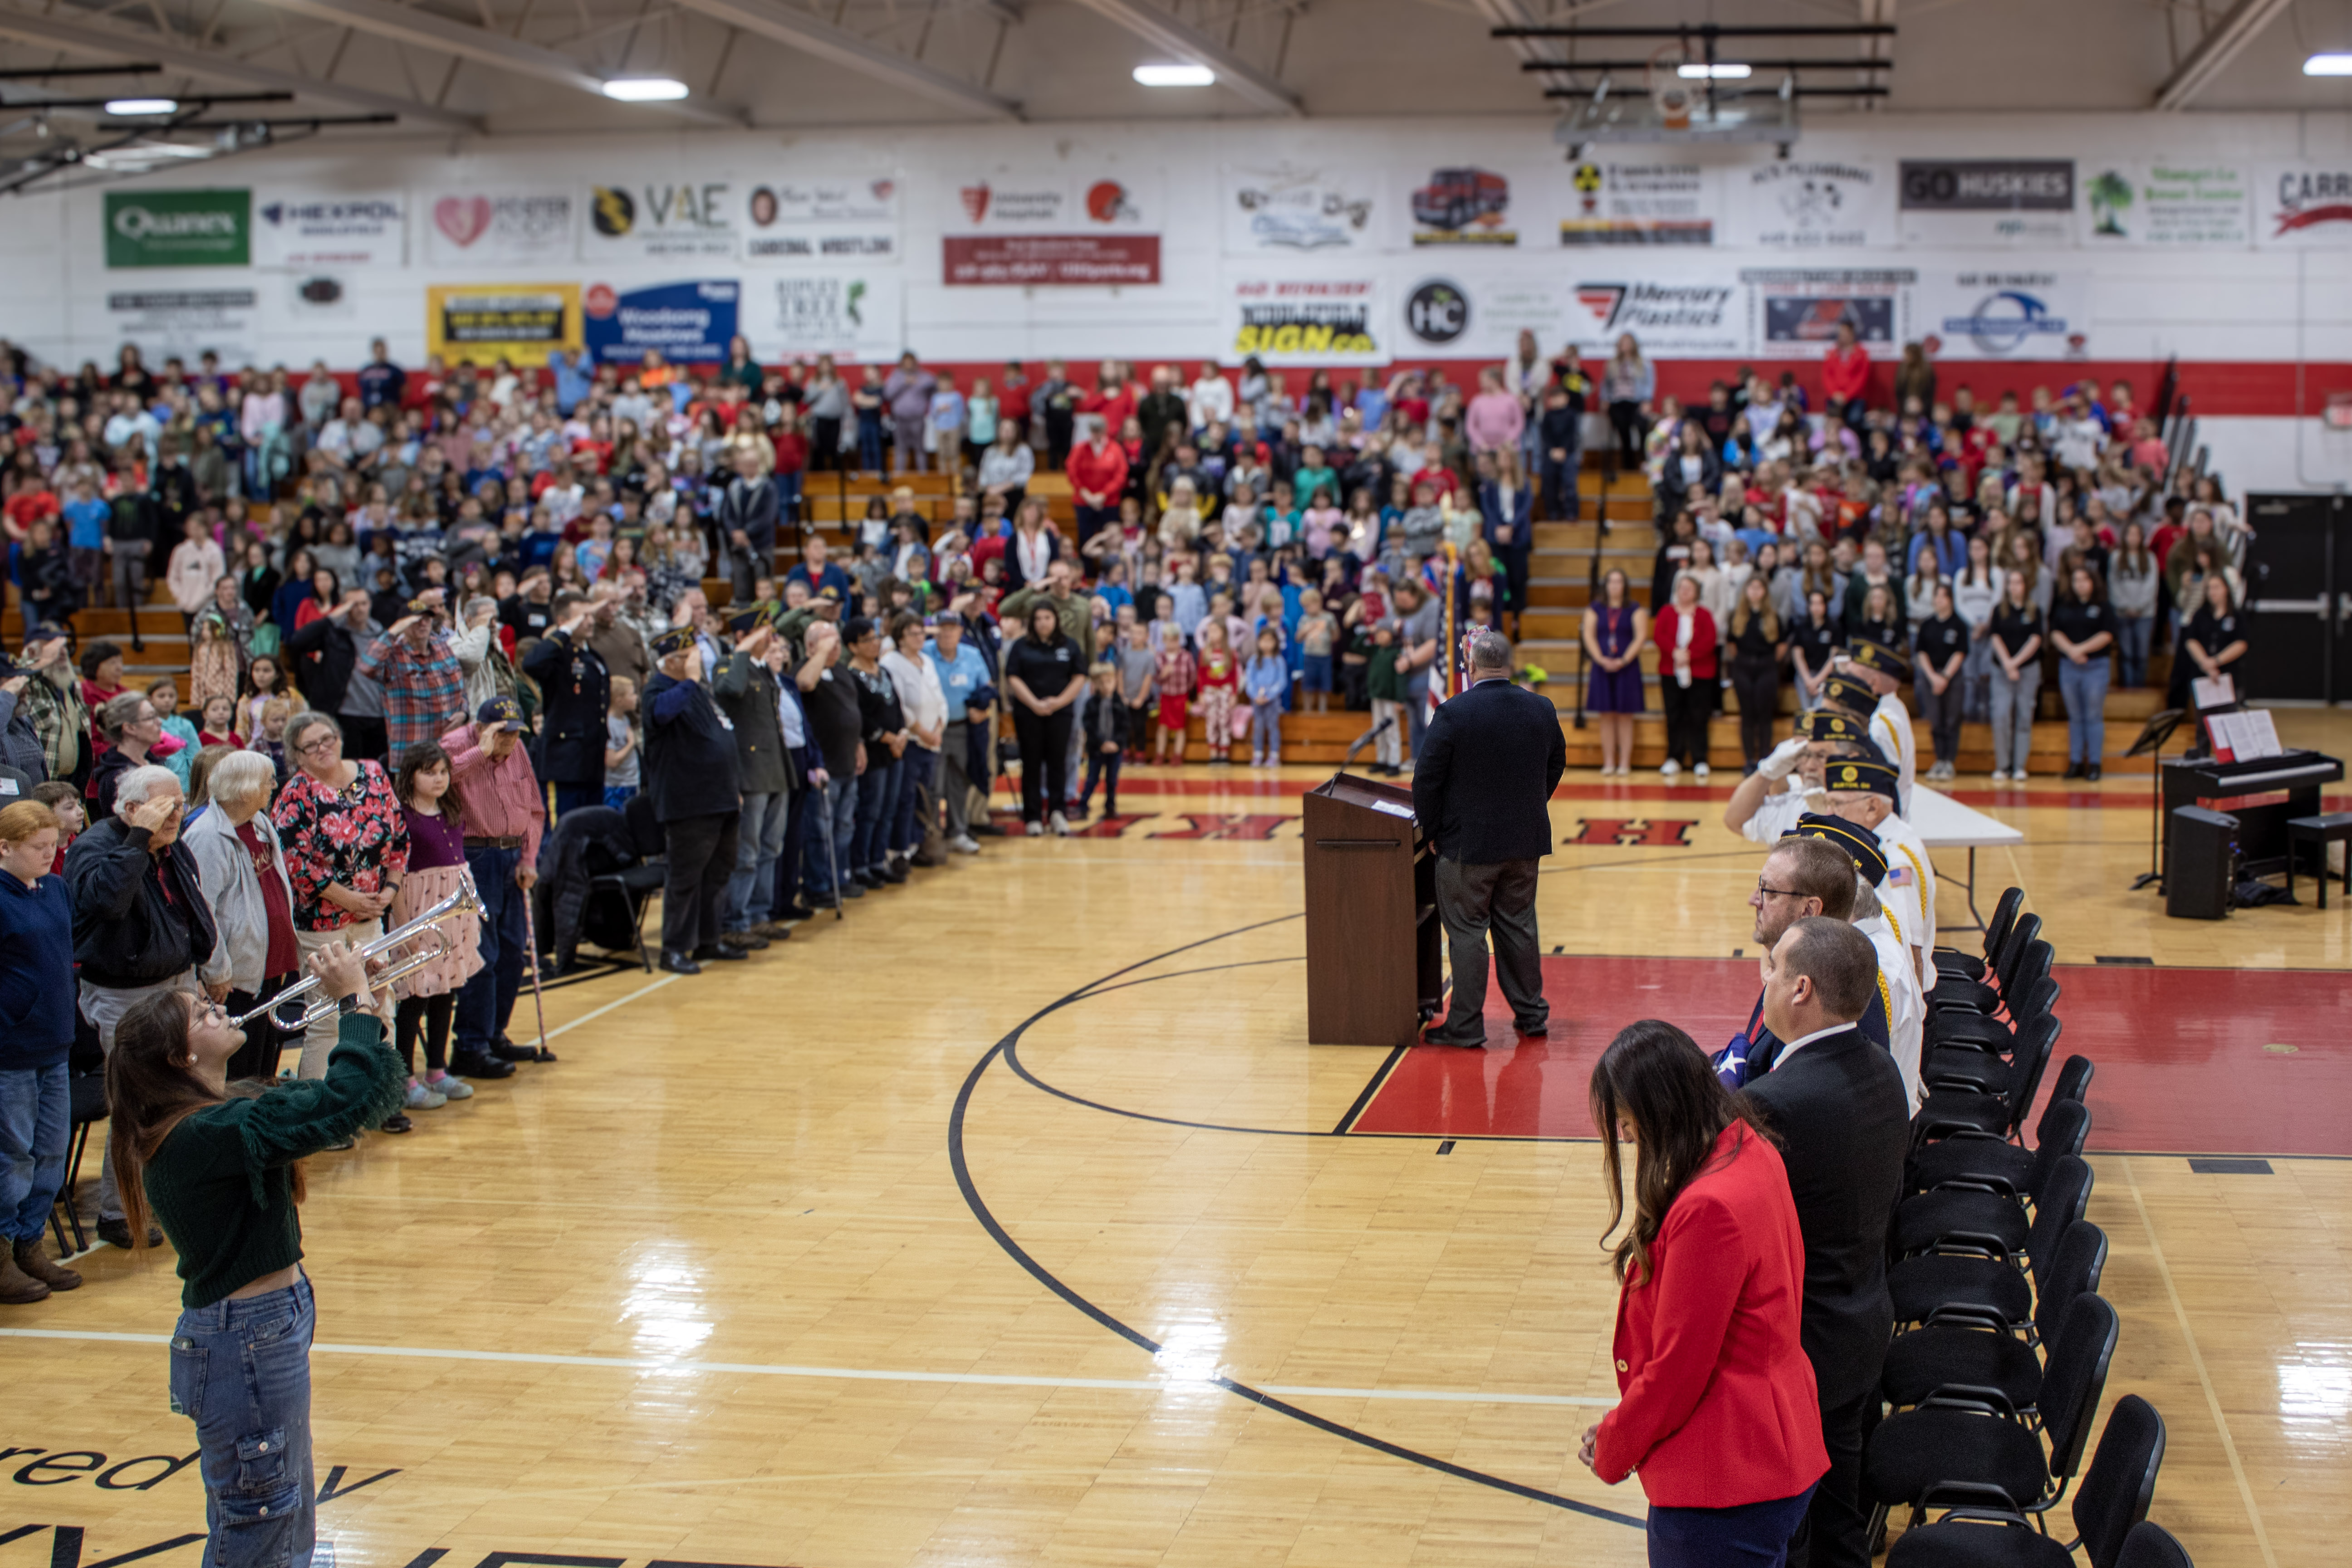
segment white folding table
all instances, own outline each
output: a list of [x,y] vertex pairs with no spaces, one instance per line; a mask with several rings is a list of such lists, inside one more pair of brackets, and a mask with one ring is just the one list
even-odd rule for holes
[[1923,783],[1914,783],[1908,822],[1929,849],[1966,849],[1968,873],[1960,882],[1975,930],[1984,930],[1984,923],[1973,901],[1977,851],[1980,848],[2014,846],[2025,841],[2022,831],[1965,805]]

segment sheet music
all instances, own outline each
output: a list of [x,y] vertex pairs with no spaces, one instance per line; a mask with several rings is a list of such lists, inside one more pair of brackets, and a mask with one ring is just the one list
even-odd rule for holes
[[2192,680],[2192,698],[2194,706],[2200,712],[2231,706],[2237,701],[2233,681],[2231,675],[2225,674],[2213,677],[2199,677]]
[[2232,712],[2215,712],[2203,715],[2202,719],[2217,760],[2223,763],[2236,762],[2245,755],[2241,748],[2242,742],[2235,722],[2242,716]]
[[2249,709],[2231,716],[2235,721],[2233,751],[2241,761],[2282,756],[2284,750],[2277,736],[2273,716],[2269,710]]
[[1413,816],[1413,810],[1409,804],[1388,800],[1375,800],[1370,803],[1373,810],[1410,821]]

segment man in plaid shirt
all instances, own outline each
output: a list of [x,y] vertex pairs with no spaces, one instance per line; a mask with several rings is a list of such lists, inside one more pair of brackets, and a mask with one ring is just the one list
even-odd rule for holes
[[39,623],[27,628],[16,674],[26,678],[17,696],[41,744],[48,778],[79,783],[88,776],[92,761],[89,741],[90,720],[70,658],[72,635],[61,625]]
[[409,614],[396,622],[358,657],[356,671],[377,681],[383,690],[390,764],[396,768],[413,746],[437,739],[451,726],[464,722],[466,710],[463,666],[439,626],[443,591],[435,588],[409,602]]

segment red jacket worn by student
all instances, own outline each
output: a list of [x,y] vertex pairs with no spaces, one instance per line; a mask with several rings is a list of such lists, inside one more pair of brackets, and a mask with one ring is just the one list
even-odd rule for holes
[[1638,1469],[1649,1502],[1669,1508],[1729,1508],[1793,1497],[1829,1469],[1813,1372],[1800,1340],[1806,1252],[1784,1166],[1777,1151],[1748,1125],[1735,1121],[1718,1135],[1712,1157],[1675,1199],[1651,1248],[1648,1280],[1622,1290],[1613,1351],[1622,1401],[1600,1422],[1592,1469],[1612,1485]]

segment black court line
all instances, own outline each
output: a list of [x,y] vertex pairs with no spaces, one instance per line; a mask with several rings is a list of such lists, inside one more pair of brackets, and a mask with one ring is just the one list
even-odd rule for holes
[[[949,1154],[958,1186],[971,1212],[1003,1252],[1048,1290],[1101,1326],[1156,1357],[1163,1346],[1084,1297],[1039,1262],[1015,1241],[982,1197],[971,1175],[965,1152],[965,1128],[972,1098],[982,1078],[1000,1057],[1010,1057],[1023,1033],[1034,1024],[1141,967],[1217,941],[1300,917],[1293,915],[1226,931],[1131,964],[1056,998],[1020,1022],[975,1062],[959,1091],[949,1125]],[[1640,1530],[1647,1527],[1643,1520],[1486,1473],[1406,1448],[1310,1412],[1235,1379],[1220,1376],[1206,1381],[1255,1405],[1375,1451],[1459,1479],[1569,1511]],[[1079,1103],[1091,1103],[1039,1083],[1047,1092]]]
[[1400,1045],[1391,1049],[1386,1059],[1368,1080],[1361,1091],[1333,1129],[1335,1134],[1347,1134],[1368,1107],[1396,1066],[1405,1057],[1409,1045]]

